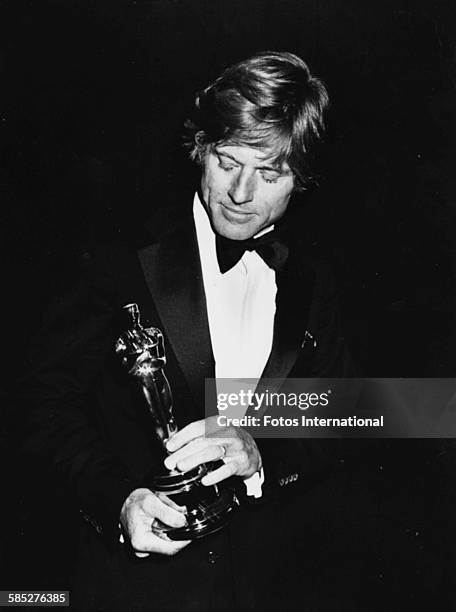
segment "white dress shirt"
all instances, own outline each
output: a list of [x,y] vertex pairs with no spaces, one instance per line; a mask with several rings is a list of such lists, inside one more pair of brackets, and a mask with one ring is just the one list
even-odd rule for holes
[[[216,239],[207,214],[197,194],[195,194],[193,208],[206,300],[209,328],[214,359],[216,378],[247,378],[256,380],[260,378],[269,356],[272,346],[277,287],[275,273],[256,252],[246,251],[236,265],[224,274],[220,272],[216,252]],[[261,484],[265,479],[262,470],[246,480],[247,493],[256,497],[261,496]],[[270,227],[259,234],[264,233],[274,228]]]
[[202,269],[210,334],[215,364],[215,378],[242,378],[259,379],[267,362],[272,346],[274,319],[276,307],[275,300],[277,290],[275,273],[256,252],[246,251],[236,265],[223,275],[219,269],[216,252],[215,235],[210,224],[208,216],[196,193],[193,210]]

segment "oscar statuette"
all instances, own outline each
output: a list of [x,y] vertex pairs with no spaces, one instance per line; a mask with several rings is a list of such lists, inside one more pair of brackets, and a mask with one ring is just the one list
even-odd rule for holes
[[[158,328],[152,327],[145,328],[141,325],[138,305],[133,303],[123,307],[126,322],[123,331],[116,344],[116,350],[128,372],[139,388],[150,416],[155,437],[163,452],[163,458],[167,457],[166,442],[177,430],[173,412],[172,396],[170,386],[164,371],[166,360],[163,334]],[[210,464],[202,464],[189,471],[167,470],[163,465],[163,471],[153,474],[148,485],[154,492],[164,494],[180,506],[185,506],[187,523],[184,527],[172,528],[156,521],[153,526],[154,532],[172,540],[184,540],[200,538],[224,527],[232,517],[238,505],[237,499],[234,493],[222,483],[217,485],[207,486],[202,485],[201,480],[210,470]]]

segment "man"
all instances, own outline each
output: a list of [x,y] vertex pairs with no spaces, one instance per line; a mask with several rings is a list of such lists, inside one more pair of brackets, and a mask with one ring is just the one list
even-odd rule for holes
[[[179,186],[178,194],[169,194],[148,225],[149,235],[140,247],[113,245],[99,249],[87,278],[53,309],[30,354],[30,371],[20,387],[29,415],[26,451],[40,456],[67,484],[87,524],[82,533],[72,603],[81,609],[234,610],[263,609],[274,601],[268,577],[277,572],[282,501],[274,501],[276,491],[309,486],[329,466],[320,444],[269,440],[260,445],[242,428],[227,428],[224,437],[205,437],[204,378],[241,377],[342,376],[350,373],[350,363],[339,328],[334,285],[326,268],[303,255],[300,233],[300,210],[290,211],[292,195],[305,189],[312,178],[310,163],[313,145],[320,139],[328,99],[324,85],[311,75],[304,61],[291,53],[263,52],[228,69],[197,97],[194,119],[187,124],[191,157],[202,167],[200,185]],[[174,542],[158,536],[151,527],[156,519],[172,527],[185,525],[183,510],[148,488],[145,474],[162,468],[143,405],[138,400],[113,351],[120,330],[117,319],[123,305],[133,302],[139,304],[144,320],[164,331],[168,361],[166,370],[173,391],[175,415],[179,430],[168,442],[167,467],[184,471],[202,463],[222,460],[221,465],[202,479],[205,486],[235,477],[246,491],[239,493],[245,505],[228,529],[194,542]]]

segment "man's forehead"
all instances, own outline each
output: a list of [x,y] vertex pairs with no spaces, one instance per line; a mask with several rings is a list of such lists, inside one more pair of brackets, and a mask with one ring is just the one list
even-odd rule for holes
[[289,165],[285,162],[279,163],[277,159],[279,152],[271,148],[263,149],[246,145],[239,145],[228,143],[222,143],[214,146],[216,152],[227,156],[243,164],[249,164],[259,166],[269,167],[280,172],[286,172],[290,170]]

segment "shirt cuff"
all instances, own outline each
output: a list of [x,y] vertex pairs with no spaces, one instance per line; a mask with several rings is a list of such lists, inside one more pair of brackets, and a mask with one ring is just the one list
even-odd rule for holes
[[256,472],[251,476],[243,480],[246,486],[247,496],[252,496],[257,499],[262,496],[262,485],[265,479],[263,467],[260,470]]

